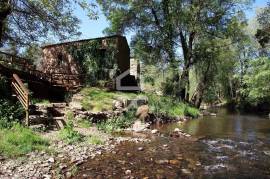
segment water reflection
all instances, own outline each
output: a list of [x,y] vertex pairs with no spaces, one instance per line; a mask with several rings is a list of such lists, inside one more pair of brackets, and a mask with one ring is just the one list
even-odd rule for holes
[[269,138],[270,130],[270,120],[267,118],[253,115],[233,114],[229,113],[226,109],[222,109],[218,111],[217,116],[205,116],[201,118],[196,120],[192,120],[188,122],[182,126],[179,126],[186,132],[191,134],[195,136],[201,136],[222,137],[229,137],[227,136],[234,137],[249,140],[255,140],[258,138]]

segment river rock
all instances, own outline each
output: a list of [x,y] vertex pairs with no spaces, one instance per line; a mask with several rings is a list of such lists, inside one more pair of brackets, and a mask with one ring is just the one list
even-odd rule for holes
[[186,169],[181,169],[181,171],[183,174],[190,175],[191,174],[190,170]]
[[48,159],[48,162],[53,163],[55,162],[54,158],[52,157]]
[[147,105],[143,105],[139,107],[136,112],[136,117],[140,119],[141,121],[145,121],[149,116],[149,106]]
[[180,161],[178,160],[169,160],[169,163],[173,165],[179,165],[180,163]]
[[162,164],[160,165],[164,164],[168,164],[169,162],[169,160],[158,160],[154,162],[158,163],[156,164]]
[[157,134],[159,132],[157,131],[159,130],[155,129],[150,132],[153,134]]
[[146,130],[149,126],[149,124],[145,123],[144,123],[140,120],[136,120],[132,126],[132,130],[136,132],[140,132]]
[[126,175],[130,175],[131,174],[131,170],[126,170],[125,173]]
[[264,151],[264,154],[270,156],[270,151]]
[[139,147],[138,149],[139,151],[143,151],[145,149],[143,147]]
[[215,113],[210,113],[210,116],[217,116],[217,114]]

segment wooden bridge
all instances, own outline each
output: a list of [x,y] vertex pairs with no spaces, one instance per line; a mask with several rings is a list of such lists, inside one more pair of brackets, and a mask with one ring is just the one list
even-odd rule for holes
[[[65,91],[73,91],[79,89],[81,86],[80,82],[82,81],[83,75],[76,75],[61,73],[52,73],[48,74],[38,70],[36,70],[35,66],[29,63],[31,60],[3,52],[0,52],[0,75],[7,77],[10,81],[13,92],[22,105],[25,110],[26,114],[26,118],[25,122],[28,127],[30,123],[29,120],[30,96],[31,90],[33,93],[31,96],[41,96],[45,98],[47,97],[63,95]],[[23,83],[27,83],[27,86]]]

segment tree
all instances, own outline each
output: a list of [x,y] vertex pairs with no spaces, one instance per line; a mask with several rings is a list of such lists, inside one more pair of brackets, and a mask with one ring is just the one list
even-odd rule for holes
[[[127,0],[123,1],[113,0],[97,0],[102,6],[106,16],[112,25],[105,31],[108,33],[124,33],[130,31],[136,32],[133,39],[134,43],[139,42],[145,46],[147,51],[158,53],[158,55],[152,55],[162,58],[162,60],[155,58],[152,59],[174,68],[175,73],[172,79],[175,83],[179,87],[175,95],[187,101],[189,100],[189,94],[188,90],[189,86],[189,72],[191,68],[200,59],[196,59],[194,55],[194,50],[201,37],[207,34],[213,38],[217,37],[222,38],[232,35],[229,24],[241,13],[243,6],[251,2],[243,0],[244,1],[227,0],[223,1],[203,0],[186,0],[182,1],[176,0],[165,0],[157,1],[153,0],[145,2],[146,1],[139,1]],[[177,58],[177,55],[184,57],[182,58]],[[181,54],[177,53],[181,48]],[[179,76],[179,69],[181,69],[181,73]]]
[[269,44],[270,40],[270,2],[268,2],[267,7],[263,8],[261,12],[257,15],[257,19],[261,27],[257,30],[256,37],[258,41],[262,47],[262,48],[266,48],[267,44]]
[[24,46],[37,41],[46,39],[48,35],[52,35],[56,36],[61,40],[74,36],[79,35],[78,29],[79,19],[73,15],[74,5],[77,4],[81,6],[84,9],[88,11],[90,17],[96,17],[92,9],[93,5],[88,3],[84,0],[77,0],[73,1],[69,0],[0,0],[0,46],[12,42]]

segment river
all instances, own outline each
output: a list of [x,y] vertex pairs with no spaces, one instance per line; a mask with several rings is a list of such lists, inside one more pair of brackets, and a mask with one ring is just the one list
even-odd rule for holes
[[[75,178],[166,178],[257,178],[270,178],[270,120],[266,115],[242,114],[229,112],[223,108],[216,111],[217,116],[203,117],[189,121],[183,124],[175,123],[153,126],[160,131],[159,135],[145,135],[146,138],[150,138],[152,142],[140,143],[124,142],[117,147],[113,153],[105,153],[100,156],[90,160],[79,167],[78,174]],[[176,137],[171,135],[175,128],[181,129],[185,132],[192,135],[192,137]]]

